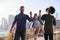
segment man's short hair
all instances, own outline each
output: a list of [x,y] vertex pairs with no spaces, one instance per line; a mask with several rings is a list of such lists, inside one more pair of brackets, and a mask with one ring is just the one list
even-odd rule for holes
[[32,11],[29,12],[32,13]]
[[19,7],[22,8],[24,8],[24,6]]

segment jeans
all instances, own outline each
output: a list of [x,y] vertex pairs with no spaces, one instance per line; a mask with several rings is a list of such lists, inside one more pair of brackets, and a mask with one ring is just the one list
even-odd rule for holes
[[20,40],[20,36],[21,38],[21,40],[25,40],[25,32],[19,32],[21,33],[16,32],[15,35],[14,40]]
[[44,36],[45,40],[48,40],[48,36],[49,36],[49,40],[53,40],[53,33],[51,34],[44,34]]

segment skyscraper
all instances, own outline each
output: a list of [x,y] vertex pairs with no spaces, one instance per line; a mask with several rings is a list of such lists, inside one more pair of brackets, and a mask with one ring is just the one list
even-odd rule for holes
[[10,29],[14,19],[14,16],[13,15],[9,15],[8,19],[9,29]]
[[1,30],[7,30],[8,28],[8,26],[7,19],[3,18],[1,20]]
[[1,30],[1,24],[0,26],[0,32]]

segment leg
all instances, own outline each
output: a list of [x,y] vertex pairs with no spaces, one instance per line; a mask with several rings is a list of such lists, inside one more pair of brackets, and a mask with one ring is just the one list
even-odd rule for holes
[[34,40],[38,40],[37,39],[40,29],[40,27],[37,27],[34,34]]
[[47,40],[48,40],[48,34],[44,34],[44,39]]
[[35,34],[39,34],[40,30],[40,27],[37,27],[35,31]]
[[15,35],[14,40],[19,40],[20,36],[18,33],[15,33]]
[[49,40],[53,40],[53,34],[49,34]]
[[36,34],[34,34],[34,40],[37,40],[38,35]]
[[21,33],[21,40],[26,40],[25,37],[25,33]]

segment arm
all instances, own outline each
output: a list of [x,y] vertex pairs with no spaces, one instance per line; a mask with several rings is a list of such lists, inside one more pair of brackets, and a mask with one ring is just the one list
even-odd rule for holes
[[27,15],[26,17],[28,21],[32,21],[32,17],[30,17]]
[[12,26],[10,32],[11,32],[16,22],[15,20],[12,24]]
[[53,19],[53,23],[56,27],[56,20],[54,16]]
[[43,21],[45,20],[45,16],[44,14],[41,18],[42,22]]
[[44,14],[41,18],[42,24],[45,24],[43,23],[45,20],[45,16]]
[[16,16],[12,24],[10,31],[11,32],[16,22]]
[[41,17],[38,17],[39,22],[43,25],[43,23],[41,19]]
[[41,18],[41,10],[39,10],[39,15]]

